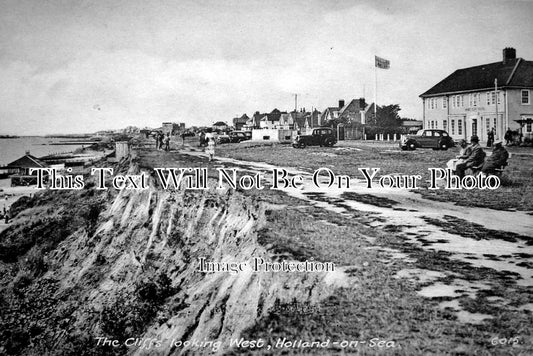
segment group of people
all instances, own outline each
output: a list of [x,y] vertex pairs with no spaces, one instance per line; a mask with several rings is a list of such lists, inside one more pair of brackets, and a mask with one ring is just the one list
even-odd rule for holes
[[464,177],[467,170],[470,169],[475,173],[479,171],[485,174],[495,174],[498,170],[507,165],[507,162],[509,155],[507,151],[503,146],[502,140],[494,140],[492,153],[487,159],[485,153],[479,142],[479,137],[476,135],[472,135],[469,144],[464,139],[460,141],[460,145],[461,149],[456,158],[448,162],[448,167],[454,171],[454,174],[460,177]]
[[154,137],[156,141],[156,149],[158,150],[162,150],[169,151],[170,149],[170,133],[169,133],[165,136],[163,132],[158,132]]
[[[205,152],[209,157],[209,161],[213,160],[215,152],[215,139],[211,133],[201,132],[200,137],[200,147],[206,146]],[[161,150],[170,151],[170,133],[165,134],[161,131],[154,135],[156,143],[156,149]],[[185,135],[181,134],[182,141],[184,146],[185,140]]]
[[521,131],[513,131],[509,128],[508,128],[504,136],[505,141],[507,146],[510,145],[516,144],[520,145],[522,142],[523,135]]

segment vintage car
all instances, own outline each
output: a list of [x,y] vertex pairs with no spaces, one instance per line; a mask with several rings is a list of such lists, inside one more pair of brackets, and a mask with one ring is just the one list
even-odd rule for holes
[[242,131],[234,131],[229,133],[229,136],[232,143],[237,143],[251,139],[251,133],[250,131],[250,135],[247,135],[248,132]]
[[333,129],[325,127],[323,128],[314,128],[311,135],[299,135],[294,139],[292,144],[294,148],[304,148],[307,146],[325,146],[330,147],[334,145],[337,141]]
[[232,143],[231,138],[229,135],[221,134],[216,136],[215,141],[218,144]]
[[446,150],[455,146],[454,140],[450,137],[446,131],[437,129],[425,129],[423,130],[419,130],[416,135],[406,135],[401,141],[399,145],[402,150],[414,150],[417,148],[432,148],[435,150]]

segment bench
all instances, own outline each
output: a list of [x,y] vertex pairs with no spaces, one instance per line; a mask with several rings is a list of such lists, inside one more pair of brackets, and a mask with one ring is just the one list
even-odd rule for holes
[[[510,152],[508,155],[507,162],[502,165],[498,168],[495,169],[495,175],[500,176],[501,176],[504,170],[508,165],[509,163],[509,159],[510,159],[512,155]],[[483,166],[483,164],[480,165],[471,167],[472,175],[476,176],[477,175],[480,173]]]

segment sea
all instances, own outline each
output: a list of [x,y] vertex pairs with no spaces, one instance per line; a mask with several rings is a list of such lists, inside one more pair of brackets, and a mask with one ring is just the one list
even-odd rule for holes
[[38,158],[48,155],[58,153],[66,153],[75,151],[77,149],[82,147],[82,145],[49,145],[52,143],[58,143],[69,139],[61,138],[54,138],[35,136],[24,136],[26,137],[12,138],[0,138],[0,167],[14,161],[24,156],[27,151],[32,155]]

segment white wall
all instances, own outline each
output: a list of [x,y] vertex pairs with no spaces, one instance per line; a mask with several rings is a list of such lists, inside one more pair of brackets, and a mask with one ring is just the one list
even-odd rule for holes
[[294,137],[296,136],[296,132],[294,130],[274,129],[257,129],[252,131],[252,141],[276,142],[291,142]]

